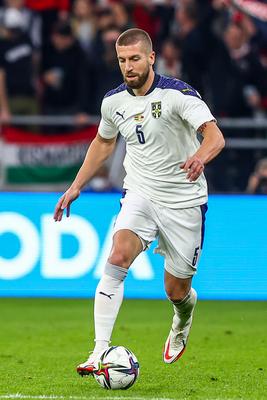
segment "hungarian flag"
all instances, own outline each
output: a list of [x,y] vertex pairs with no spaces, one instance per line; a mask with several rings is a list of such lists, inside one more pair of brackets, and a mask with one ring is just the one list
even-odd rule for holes
[[241,11],[249,15],[262,21],[267,21],[267,1],[263,0],[232,0],[233,4]]
[[43,134],[38,134],[11,127],[3,127],[0,151],[1,165],[4,171],[5,179],[5,183],[16,184],[45,183],[71,182],[75,176],[82,163],[89,144],[95,136],[97,131],[97,126],[92,126],[80,131],[50,136]]

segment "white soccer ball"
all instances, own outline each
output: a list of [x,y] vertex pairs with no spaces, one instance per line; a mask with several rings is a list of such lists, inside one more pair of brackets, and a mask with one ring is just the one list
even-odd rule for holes
[[107,349],[101,353],[98,359],[94,365],[94,377],[100,386],[106,389],[127,389],[131,387],[135,382],[139,374],[139,365],[138,361],[136,357],[131,351],[126,348],[122,346],[112,346]]

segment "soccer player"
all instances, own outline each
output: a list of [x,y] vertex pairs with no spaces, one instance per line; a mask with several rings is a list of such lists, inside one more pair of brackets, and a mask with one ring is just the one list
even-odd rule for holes
[[[217,125],[214,117],[196,90],[182,81],[155,74],[153,68],[155,57],[150,37],[145,31],[134,28],[123,32],[116,41],[116,49],[124,83],[107,93],[103,100],[101,111],[102,116],[97,135],[90,145],[84,161],[73,183],[58,201],[54,216],[55,221],[61,221],[65,209],[69,217],[71,203],[78,197],[82,189],[112,152],[115,146],[118,131],[124,137],[127,146],[124,164],[126,175],[124,182],[124,196],[121,201],[122,207],[115,224],[112,249],[106,264],[104,273],[96,289],[94,310],[95,328],[95,346],[87,361],[76,368],[81,375],[87,375],[93,372],[93,363],[100,352],[109,346],[112,330],[123,299],[124,283],[129,268],[136,257],[147,248],[152,241],[158,238],[158,246],[157,251],[165,257],[165,290],[174,310],[172,325],[164,347],[163,356],[164,363],[172,363],[179,359],[185,350],[192,321],[192,317],[197,298],[196,292],[191,286],[192,278],[196,272],[203,241],[205,215],[207,199],[207,186],[203,172],[205,164],[214,158],[224,146],[223,136]],[[197,138],[197,131],[204,136],[201,145]]]

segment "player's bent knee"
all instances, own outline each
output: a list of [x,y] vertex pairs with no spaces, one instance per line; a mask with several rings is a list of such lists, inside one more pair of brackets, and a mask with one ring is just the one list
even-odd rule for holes
[[178,302],[183,300],[186,296],[190,290],[190,287],[188,288],[166,287],[168,288],[165,288],[166,294],[168,298],[171,302]]
[[109,263],[122,267],[127,268],[129,267],[132,261],[130,256],[126,252],[120,251],[115,251],[114,253],[113,251],[108,260]]

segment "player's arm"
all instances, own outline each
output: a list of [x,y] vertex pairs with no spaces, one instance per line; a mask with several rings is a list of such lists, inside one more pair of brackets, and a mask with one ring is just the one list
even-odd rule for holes
[[83,163],[75,178],[73,182],[67,191],[63,195],[59,200],[55,208],[54,217],[54,221],[61,221],[65,208],[66,210],[67,218],[70,214],[70,206],[72,202],[78,198],[82,189],[86,184],[94,175],[108,157],[110,156],[114,149],[116,141],[116,137],[109,139],[105,139],[101,137],[99,133],[92,142],[89,147]]
[[206,164],[218,155],[225,145],[225,141],[222,133],[218,127],[215,121],[211,121],[203,124],[199,127],[198,132],[202,133],[203,139],[201,145],[195,154],[186,161],[181,167],[183,169],[188,172],[187,177],[190,181],[195,181],[200,175],[203,172],[205,164]]

